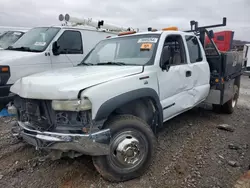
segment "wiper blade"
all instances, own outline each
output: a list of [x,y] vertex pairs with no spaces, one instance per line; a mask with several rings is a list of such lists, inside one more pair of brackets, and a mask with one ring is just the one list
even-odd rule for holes
[[127,65],[123,62],[104,62],[103,63],[99,63],[96,65]]
[[80,62],[82,63],[77,64],[77,66],[85,65],[88,66],[95,65],[91,63]]
[[10,46],[6,49],[10,50],[13,49],[13,46]]
[[6,49],[13,50],[17,50],[26,51],[30,51],[30,48],[28,47],[22,47],[24,46],[20,47],[15,47],[15,48],[12,46],[10,46]]
[[22,47],[24,46],[15,48],[12,46],[10,46],[6,49],[11,50],[15,50],[22,51],[35,52],[42,52],[39,50],[31,49],[28,47]]

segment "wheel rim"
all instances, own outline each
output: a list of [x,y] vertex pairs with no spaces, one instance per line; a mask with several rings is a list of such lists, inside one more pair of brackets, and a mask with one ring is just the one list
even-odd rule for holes
[[236,90],[234,96],[232,100],[232,108],[234,108],[236,106],[237,102],[238,95],[236,94],[238,94],[237,89],[233,88]]
[[125,131],[120,133],[113,138],[110,147],[110,151],[111,153],[109,157],[110,157],[110,161],[112,165],[116,168],[129,170],[133,170],[139,166],[145,161],[147,154],[148,148],[148,144],[144,135],[138,131],[134,130],[133,131],[129,130],[131,131]]
[[234,98],[233,97],[232,104],[233,109],[236,105],[237,100]]

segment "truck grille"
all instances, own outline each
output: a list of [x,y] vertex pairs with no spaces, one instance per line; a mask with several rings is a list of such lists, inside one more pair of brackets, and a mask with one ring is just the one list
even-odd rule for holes
[[18,111],[18,120],[24,122],[30,122],[33,127],[34,128],[42,131],[49,130],[53,128],[53,123],[51,118],[52,110],[51,105],[51,101],[45,100],[25,99],[20,97],[16,97],[14,100],[14,104]]

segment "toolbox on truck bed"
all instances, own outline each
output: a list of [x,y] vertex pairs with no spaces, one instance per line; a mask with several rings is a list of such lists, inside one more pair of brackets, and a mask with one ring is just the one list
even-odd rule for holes
[[212,76],[211,78],[217,77],[223,77],[224,80],[226,80],[234,78],[242,74],[242,63],[239,59],[239,54],[236,52],[224,52],[219,56],[207,56],[207,58],[210,68]]

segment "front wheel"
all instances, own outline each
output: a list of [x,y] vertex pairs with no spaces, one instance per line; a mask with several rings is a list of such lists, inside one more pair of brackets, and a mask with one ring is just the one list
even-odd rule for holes
[[156,139],[152,131],[147,123],[136,117],[131,115],[122,115],[114,118],[105,125],[108,125],[104,128],[110,128],[111,133],[110,150],[109,155],[105,156],[101,156],[93,157],[93,161],[94,165],[99,173],[106,179],[113,182],[117,182],[129,180],[140,176],[147,170],[151,163],[155,152]]

